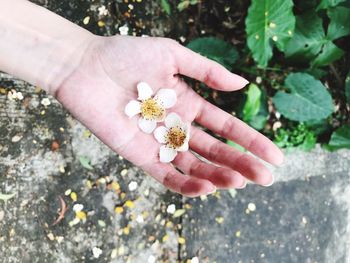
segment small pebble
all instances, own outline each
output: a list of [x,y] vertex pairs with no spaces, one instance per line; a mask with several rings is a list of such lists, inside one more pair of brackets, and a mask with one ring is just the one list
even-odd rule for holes
[[248,210],[252,212],[254,212],[256,209],[256,205],[253,203],[249,203],[248,206]]
[[116,258],[118,254],[118,250],[117,249],[113,249],[111,253],[111,259],[112,259]]
[[21,140],[23,137],[24,136],[18,135],[14,135],[16,136],[12,137],[11,141],[13,142],[17,142]]

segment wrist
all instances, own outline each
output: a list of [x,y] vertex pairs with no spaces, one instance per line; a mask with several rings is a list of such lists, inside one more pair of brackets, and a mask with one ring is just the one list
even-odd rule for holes
[[51,12],[28,1],[18,0],[2,0],[0,3],[0,70],[8,73],[41,87],[50,93],[54,93],[57,88],[71,72],[75,70],[78,66],[82,56],[95,36],[86,30]]

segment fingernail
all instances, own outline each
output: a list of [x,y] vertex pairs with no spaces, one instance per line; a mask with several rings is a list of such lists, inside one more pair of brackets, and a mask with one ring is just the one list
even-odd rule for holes
[[277,159],[276,162],[276,166],[280,166],[278,167],[282,166],[282,165],[284,161],[284,155],[282,151],[280,151],[280,153],[276,159]]
[[213,186],[211,191],[207,193],[209,194],[207,195],[215,193],[217,189],[215,186]]
[[272,185],[273,185],[275,180],[274,181],[274,177],[272,174],[272,181],[268,184],[267,185],[263,185],[264,187],[268,187]]
[[247,181],[243,181],[245,182],[239,187],[236,188],[238,189],[244,189],[247,185]]
[[234,74],[236,84],[236,88],[239,89],[240,89],[244,87],[248,84],[249,84],[249,81],[246,79],[238,75]]

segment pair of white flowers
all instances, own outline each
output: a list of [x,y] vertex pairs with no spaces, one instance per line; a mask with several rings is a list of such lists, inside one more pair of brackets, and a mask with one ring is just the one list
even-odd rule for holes
[[[171,89],[160,89],[153,97],[153,90],[146,82],[141,82],[137,84],[138,96],[137,100],[132,100],[125,106],[125,114],[131,118],[136,115],[140,115],[138,122],[139,128],[144,132],[150,134],[153,132],[155,138],[159,143],[163,144],[160,148],[159,156],[161,162],[167,163],[173,161],[176,156],[178,151],[187,151],[189,148],[189,136],[190,130],[189,125],[182,121],[179,115],[175,113],[166,114],[166,110],[172,107],[176,104],[177,98],[175,91]],[[165,126],[156,127],[158,122],[164,122]]]

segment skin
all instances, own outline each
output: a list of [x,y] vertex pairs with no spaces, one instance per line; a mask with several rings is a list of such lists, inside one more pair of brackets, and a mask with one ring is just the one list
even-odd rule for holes
[[[213,89],[225,91],[233,91],[243,88],[248,82],[244,79],[228,71],[220,65],[193,52],[174,41],[166,38],[117,36],[107,37],[96,36],[44,9],[20,0],[3,0],[0,4],[0,34],[3,39],[0,44],[0,55],[5,58],[0,63],[0,69],[35,84],[40,85],[57,98],[70,113],[88,128],[103,142],[116,152],[136,165],[172,191],[193,197],[213,192],[217,188],[243,188],[246,184],[247,179],[261,185],[270,185],[273,180],[272,174],[257,158],[238,151],[211,136],[196,125],[191,128],[190,151],[179,153],[172,164],[160,163],[158,154],[160,145],[153,137],[140,131],[137,124],[137,117],[129,119],[124,112],[124,107],[131,100],[137,98],[136,84],[141,81],[148,82],[155,92],[161,88],[171,88],[176,92],[178,100],[175,106],[167,112],[177,112],[188,124],[194,122],[225,138],[236,142],[258,157],[274,165],[280,165],[283,160],[283,154],[271,141],[238,119],[216,107],[199,96],[182,80],[182,76],[187,76],[205,83]],[[23,41],[37,44],[34,52],[24,52]],[[6,9],[10,7],[10,1],[12,6],[18,5],[9,18]],[[212,162],[204,162],[197,158],[194,152]],[[44,59],[40,67],[35,65],[36,58]],[[19,51],[23,51],[22,63],[18,63]],[[33,17],[22,18],[24,14],[36,13]],[[43,29],[39,18],[48,21]],[[1,34],[4,30],[12,34]],[[185,174],[180,173],[177,168]]]

